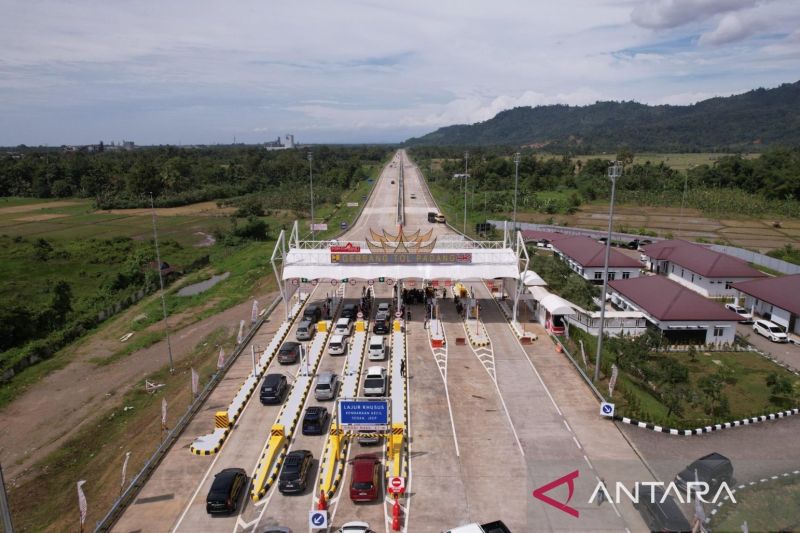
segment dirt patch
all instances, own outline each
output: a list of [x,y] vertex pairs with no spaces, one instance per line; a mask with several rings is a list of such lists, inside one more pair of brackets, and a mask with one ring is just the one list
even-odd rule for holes
[[21,213],[33,211],[50,208],[56,208],[77,205],[81,204],[83,202],[75,201],[70,201],[64,200],[62,201],[46,202],[0,208],[0,215],[8,214]]
[[64,214],[48,214],[32,215],[20,218],[13,219],[17,221],[28,222],[32,222],[45,221],[60,218],[67,217],[70,215]]
[[208,247],[213,245],[217,242],[214,236],[203,232],[198,231],[193,234],[199,236],[203,239],[200,243],[193,245],[196,247]]
[[[198,203],[178,207],[164,208],[157,208],[156,212],[158,216],[223,216],[231,214],[236,211],[236,208],[230,207],[219,208],[216,203],[212,201]],[[115,209],[96,212],[100,213],[115,214],[137,216],[152,216],[152,210],[148,208],[138,208],[134,209]]]

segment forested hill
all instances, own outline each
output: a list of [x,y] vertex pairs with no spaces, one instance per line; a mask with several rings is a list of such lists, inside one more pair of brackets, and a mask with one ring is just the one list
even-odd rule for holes
[[675,152],[680,151],[757,151],[765,146],[800,145],[800,81],[771,89],[761,88],[729,97],[717,97],[686,106],[659,105],[653,106],[632,102],[599,102],[586,106],[555,105],[517,108],[501,112],[490,120],[472,125],[457,125],[445,127],[421,137],[409,139],[407,145],[454,145],[467,146],[508,145],[540,147],[548,151],[567,151],[587,153],[616,150],[624,145],[635,151]]

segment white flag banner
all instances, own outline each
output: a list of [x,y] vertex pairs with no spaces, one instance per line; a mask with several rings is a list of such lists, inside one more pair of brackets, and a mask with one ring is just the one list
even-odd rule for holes
[[218,369],[222,369],[224,367],[225,363],[225,357],[224,350],[221,346],[220,349],[217,363],[217,367]]
[[257,321],[258,317],[258,301],[254,299],[251,317],[251,323],[253,324]]
[[[694,517],[697,521],[702,532],[703,529],[702,524],[705,521],[706,517],[700,498],[699,494],[695,491],[695,508]],[[695,472],[695,482],[699,483],[699,477],[696,469]]]
[[198,394],[199,384],[199,376],[195,369],[191,367],[191,381],[192,393],[195,398]]
[[241,344],[243,340],[243,331],[245,323],[245,319],[240,321],[239,329],[237,337],[237,344]]
[[614,364],[612,364],[612,374],[608,384],[609,392],[609,396],[613,396],[613,391],[615,387],[618,375],[618,367]]
[[131,453],[130,451],[126,452],[126,453],[122,468],[121,483],[121,490],[124,488],[126,479],[126,472],[128,463]]
[[167,419],[167,403],[165,398],[162,398],[161,411],[161,419],[162,429],[166,429],[167,427],[166,423]]
[[584,365],[584,368],[588,368],[588,363],[585,351],[584,345],[582,340],[579,340],[580,347],[581,349],[581,353]]
[[80,480],[82,481],[77,482],[77,489],[79,508],[80,516],[80,520],[81,530],[83,530],[83,524],[84,526],[87,513],[88,507],[85,495],[82,486],[87,482],[84,480]]

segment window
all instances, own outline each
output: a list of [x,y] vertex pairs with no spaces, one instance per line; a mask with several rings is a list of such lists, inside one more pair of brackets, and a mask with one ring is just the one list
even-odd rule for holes
[[725,284],[725,289],[728,290],[732,289],[732,283],[734,283],[730,281],[726,281]]
[[630,277],[630,272],[623,272],[622,275],[622,279],[629,279]]
[[614,272],[609,272],[608,275],[608,280],[611,281],[615,280],[616,273]]
[[714,330],[714,337],[722,337],[723,335],[723,328],[719,327],[715,327]]
[[681,272],[681,276],[683,279],[684,275],[684,270],[682,267]]
[[695,276],[693,272],[691,275],[691,281],[694,282]]
[[595,272],[594,277],[594,279],[599,280],[603,279],[602,278],[602,272]]

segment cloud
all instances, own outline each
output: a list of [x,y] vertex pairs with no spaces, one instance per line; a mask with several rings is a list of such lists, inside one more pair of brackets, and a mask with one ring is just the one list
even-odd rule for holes
[[633,23],[644,28],[657,29],[674,28],[688,23],[701,21],[719,14],[752,7],[758,4],[760,0],[645,0],[644,2],[636,6],[631,13],[631,19]]
[[700,45],[721,45],[743,40],[764,30],[769,27],[768,21],[764,17],[757,13],[751,11],[742,13],[734,12],[725,14],[720,20],[717,26],[713,31],[703,34],[698,41]]
[[659,105],[673,105],[680,106],[693,104],[719,95],[717,94],[705,92],[692,92],[688,93],[683,93],[671,94],[663,97],[652,103]]

